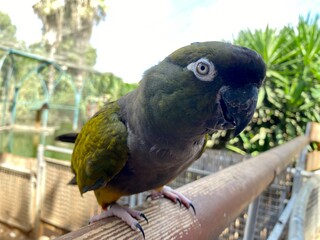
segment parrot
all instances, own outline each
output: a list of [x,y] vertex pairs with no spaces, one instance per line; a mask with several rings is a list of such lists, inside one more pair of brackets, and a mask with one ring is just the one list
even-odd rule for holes
[[210,41],[192,43],[173,52],[156,65],[145,71],[137,88],[115,101],[106,103],[94,116],[85,123],[79,133],[67,133],[57,137],[57,140],[75,143],[71,161],[71,167],[75,177],[71,180],[71,184],[77,184],[81,195],[89,191],[94,191],[97,201],[103,210],[100,215],[92,216],[90,223],[112,216],[120,218],[134,230],[139,230],[146,237],[138,220],[148,221],[147,217],[141,212],[116,203],[120,197],[147,191],[151,191],[150,195],[151,199],[163,197],[181,205],[196,212],[194,205],[190,199],[167,185],[200,157],[205,149],[208,135],[220,130],[231,130],[235,137],[246,127],[255,112],[259,89],[263,84],[266,73],[266,66],[261,56],[253,50],[226,42]]

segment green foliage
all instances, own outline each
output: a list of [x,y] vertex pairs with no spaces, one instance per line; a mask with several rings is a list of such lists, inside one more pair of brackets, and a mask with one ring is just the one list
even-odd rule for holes
[[76,64],[81,63],[81,66],[90,66],[90,67],[95,65],[97,56],[96,49],[94,48],[89,44],[84,44],[84,46],[82,46],[80,50],[75,47],[77,44],[75,38],[65,37],[57,49],[56,55],[55,58],[63,62],[72,62],[70,63]]
[[[138,84],[132,84],[124,83],[122,79],[118,77],[111,73],[98,73],[94,72],[90,73],[85,82],[83,88],[82,97],[83,95],[82,108],[82,112],[86,113],[85,109],[89,106],[96,106],[96,110],[100,107],[107,102],[113,101],[118,99],[122,96],[136,88]],[[86,121],[90,116],[84,115],[82,120]]]
[[0,12],[0,40],[15,40],[16,28],[16,26],[11,23],[11,21],[10,17],[6,14],[2,12]]
[[[243,151],[256,154],[283,143],[299,135],[303,135],[307,122],[312,121],[320,122],[320,39],[319,16],[315,16],[312,20],[309,15],[306,19],[300,17],[298,27],[287,26],[279,31],[267,27],[264,31],[260,30],[252,32],[248,30],[241,32],[234,43],[245,46],[255,50],[261,54],[265,61],[267,66],[267,76],[264,85],[259,94],[257,110],[251,123],[239,136],[231,140],[227,145],[239,151]],[[214,135],[213,139],[218,141],[221,146],[226,142],[226,138],[230,133]]]
[[[103,101],[101,102],[109,101],[113,101],[119,98],[127,92],[123,88],[125,85],[121,78],[118,77],[111,73],[105,73],[101,74],[95,73],[91,73],[84,85],[83,95],[85,99],[89,99],[93,97],[101,99],[97,101]],[[129,85],[133,87],[134,89],[135,85]],[[108,89],[108,91],[105,90]]]

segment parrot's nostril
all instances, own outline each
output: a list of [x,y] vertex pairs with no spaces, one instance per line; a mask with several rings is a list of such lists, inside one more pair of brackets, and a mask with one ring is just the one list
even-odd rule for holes
[[221,97],[220,101],[220,105],[223,115],[224,119],[229,123],[231,123],[234,127],[236,124],[236,122],[232,115],[230,115],[230,112],[229,114],[228,109],[224,100]]

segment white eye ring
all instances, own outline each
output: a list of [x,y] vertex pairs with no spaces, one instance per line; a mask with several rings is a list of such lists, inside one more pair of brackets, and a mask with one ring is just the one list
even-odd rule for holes
[[190,63],[187,67],[188,70],[192,71],[197,78],[202,81],[212,81],[216,75],[217,73],[217,72],[213,63],[207,59],[206,58],[202,58],[194,62]]

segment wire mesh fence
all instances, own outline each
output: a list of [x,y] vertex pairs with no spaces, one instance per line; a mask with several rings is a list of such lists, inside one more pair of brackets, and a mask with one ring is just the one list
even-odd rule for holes
[[313,175],[310,179],[306,180],[303,185],[298,194],[297,199],[290,218],[288,239],[305,239],[316,240],[320,238],[320,183],[320,175]]
[[177,177],[170,185],[175,188],[179,187],[196,180],[200,178],[223,169],[227,167],[240,162],[244,160],[248,157],[228,151],[222,150],[206,150],[201,157],[201,158],[196,161],[184,172]]
[[97,213],[100,209],[95,199],[94,193],[92,191],[81,196],[77,187],[67,184],[74,175],[70,172],[70,164],[64,164],[60,161],[51,160],[46,157],[45,178],[45,189],[41,215],[42,220],[55,226],[66,230],[73,231],[84,225],[88,224],[90,217]]
[[30,171],[19,169],[15,169],[7,165],[0,165],[0,208],[0,221],[12,226],[16,227],[22,230],[27,232],[32,230],[33,225],[34,221],[34,208],[35,184],[35,180],[34,176]]
[[293,181],[293,176],[285,170],[280,174],[279,174],[271,185],[260,195],[259,200],[259,207],[256,222],[255,228],[254,239],[267,239],[270,233],[273,229],[279,218],[287,203],[291,197],[291,192]]
[[313,189],[310,195],[308,202],[306,211],[305,230],[305,239],[320,239],[320,189],[320,182],[317,188]]

